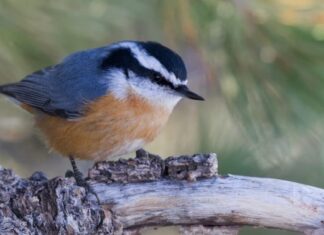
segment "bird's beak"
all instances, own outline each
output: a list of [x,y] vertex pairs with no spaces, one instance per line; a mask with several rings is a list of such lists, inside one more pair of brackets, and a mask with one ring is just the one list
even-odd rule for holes
[[175,89],[181,96],[186,97],[190,99],[196,100],[200,100],[203,101],[204,99],[203,97],[191,91],[190,91],[188,87],[184,85],[181,85],[175,88]]

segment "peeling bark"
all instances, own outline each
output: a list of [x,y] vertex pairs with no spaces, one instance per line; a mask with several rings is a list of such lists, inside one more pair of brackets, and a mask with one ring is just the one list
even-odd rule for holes
[[57,177],[53,179],[47,179],[43,173],[36,172],[28,179],[21,178],[8,169],[0,168],[0,234],[122,234],[124,229],[125,234],[139,234],[142,227],[151,226],[181,225],[181,234],[199,234],[199,230],[204,232],[200,234],[236,234],[240,226],[247,225],[278,228],[302,232],[306,234],[322,234],[324,227],[324,190],[317,188],[281,180],[230,175],[225,177],[217,175],[217,159],[215,154],[199,154],[191,156],[184,156],[172,157],[162,160],[159,156],[143,153],[133,159],[97,163],[89,171],[88,181],[96,192],[102,205],[98,205],[96,198],[91,194],[86,192],[84,188],[77,186],[73,178]]

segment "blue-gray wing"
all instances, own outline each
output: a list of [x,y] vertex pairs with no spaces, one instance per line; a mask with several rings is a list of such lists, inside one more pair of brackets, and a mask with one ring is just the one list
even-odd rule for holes
[[29,75],[19,82],[11,84],[0,86],[0,92],[16,100],[21,103],[26,104],[42,112],[52,115],[58,116],[69,119],[78,118],[83,114],[85,104],[98,98],[106,94],[107,90],[102,72],[98,67],[98,61],[100,58],[95,51],[84,51],[73,54],[68,57],[61,63],[54,66],[48,67]]

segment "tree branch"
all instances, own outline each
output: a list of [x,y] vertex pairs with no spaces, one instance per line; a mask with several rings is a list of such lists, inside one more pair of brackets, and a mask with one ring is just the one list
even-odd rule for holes
[[36,172],[28,179],[23,179],[14,174],[11,170],[0,168],[0,234],[122,234],[138,234],[139,228],[150,226],[181,225],[181,234],[196,234],[204,229],[204,234],[237,234],[240,226],[247,225],[277,228],[302,232],[306,234],[324,234],[324,190],[322,189],[282,180],[229,175],[225,176],[217,176],[217,160],[215,154],[173,157],[163,160],[155,155],[142,154],[134,159],[97,163],[89,171],[88,181],[97,193],[102,205],[98,205],[94,196],[86,193],[84,189],[75,185],[74,179],[59,177],[49,180],[40,172]]

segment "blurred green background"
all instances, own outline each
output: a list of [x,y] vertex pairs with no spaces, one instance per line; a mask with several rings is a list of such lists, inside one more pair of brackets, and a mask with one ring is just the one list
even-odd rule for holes
[[[182,101],[175,110],[167,126],[162,133],[147,149],[165,156],[201,152],[214,152],[218,153],[221,174],[227,173],[286,179],[324,188],[324,14],[324,4],[322,0],[198,0],[108,0],[89,0],[53,1],[31,0],[26,1],[12,0],[0,0],[0,84],[17,81],[26,75],[45,66],[57,63],[61,58],[74,51],[104,45],[115,41],[129,39],[158,41],[174,49],[183,56],[189,71],[190,86],[206,98],[205,102]],[[34,170],[41,170],[51,177],[64,174],[70,166],[68,160],[48,151],[39,133],[34,129],[32,116],[1,97],[0,102],[0,165],[12,168],[22,176],[29,176]],[[239,234],[295,234],[275,230],[245,229]],[[93,162],[79,162],[85,171]],[[173,231],[176,235],[175,229],[163,230],[159,234]],[[159,230],[154,232],[150,231],[146,234],[158,234]]]

